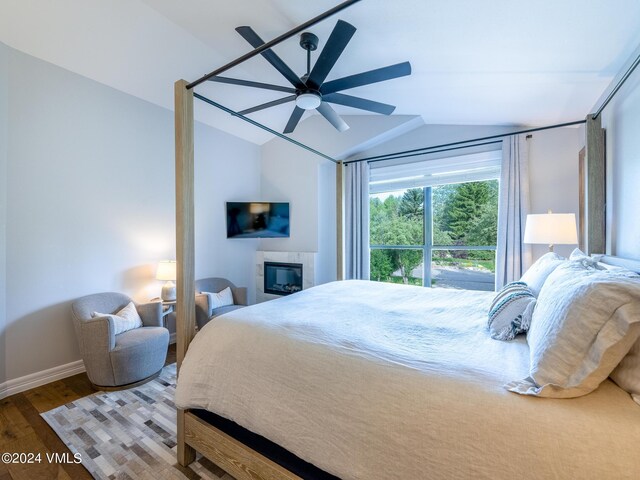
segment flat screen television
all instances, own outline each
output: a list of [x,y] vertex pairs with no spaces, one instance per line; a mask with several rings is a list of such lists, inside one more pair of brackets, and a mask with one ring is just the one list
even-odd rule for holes
[[227,230],[227,238],[286,238],[290,236],[290,226],[289,203],[283,202],[226,202]]

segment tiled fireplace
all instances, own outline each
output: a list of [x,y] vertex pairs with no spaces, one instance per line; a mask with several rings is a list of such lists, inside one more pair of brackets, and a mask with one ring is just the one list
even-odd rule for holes
[[288,295],[315,285],[316,258],[317,254],[313,252],[288,252],[258,251],[256,265],[256,301],[259,302],[279,298],[284,295]]

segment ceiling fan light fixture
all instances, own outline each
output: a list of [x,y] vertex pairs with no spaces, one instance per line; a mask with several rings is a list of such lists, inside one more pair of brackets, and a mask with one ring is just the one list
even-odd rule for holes
[[302,109],[307,110],[315,109],[320,106],[321,102],[321,95],[317,93],[313,92],[305,92],[299,94],[296,98],[295,102],[297,107]]

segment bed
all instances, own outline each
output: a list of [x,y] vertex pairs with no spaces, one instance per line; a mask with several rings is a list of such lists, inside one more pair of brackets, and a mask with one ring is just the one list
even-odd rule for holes
[[[341,281],[315,287],[280,299],[234,311],[209,323],[196,335],[181,366],[175,404],[185,411],[186,441],[232,473],[245,478],[441,479],[495,478],[637,478],[640,473],[640,406],[608,379],[592,394],[573,399],[547,399],[517,395],[504,389],[506,383],[528,376],[529,351],[524,335],[512,342],[493,341],[486,332],[486,315],[494,293],[424,288],[362,281]],[[234,432],[214,422],[204,412],[311,464],[311,470],[279,469],[278,460],[265,469],[246,455],[246,445],[233,438]]]

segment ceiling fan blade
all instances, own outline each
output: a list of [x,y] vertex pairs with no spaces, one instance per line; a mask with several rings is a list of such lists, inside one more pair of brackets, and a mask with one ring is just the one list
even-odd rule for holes
[[238,112],[239,114],[244,115],[251,113],[271,107],[294,101],[296,97],[295,95],[291,95],[274,101],[269,102],[247,109]]
[[350,24],[342,20],[338,20],[322,51],[309,75],[306,84],[309,88],[319,89],[322,84],[342,53],[357,29]]
[[[260,54],[293,85],[297,88],[304,88],[304,85],[301,80],[271,49],[267,49]],[[262,46],[265,43],[251,27],[247,26],[241,26],[236,28],[236,31],[250,44],[255,48]]]
[[328,82],[322,85],[321,92],[327,94],[343,90],[397,78],[411,74],[411,66],[409,62],[401,63],[345,77]]
[[350,128],[344,121],[327,102],[322,102],[319,107],[317,107],[318,112],[322,114],[338,131],[343,132]]
[[294,88],[275,85],[238,79],[218,76],[211,77],[209,80],[214,82],[228,84],[244,86],[278,91],[288,93],[295,93],[296,91]]
[[305,110],[296,106],[293,111],[287,124],[283,132],[284,133],[292,133],[295,129],[305,111]]
[[324,95],[323,100],[327,102],[339,104],[351,107],[369,111],[386,115],[390,115],[395,110],[395,106],[370,100],[358,97],[337,93],[331,93],[333,94]]

